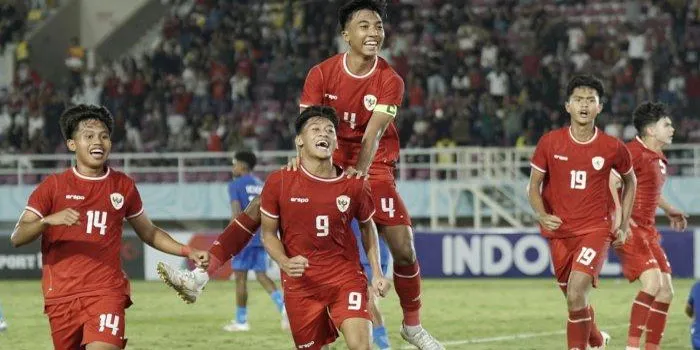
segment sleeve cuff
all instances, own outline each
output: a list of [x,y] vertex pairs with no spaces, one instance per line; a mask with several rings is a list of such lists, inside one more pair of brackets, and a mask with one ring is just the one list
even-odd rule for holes
[[263,214],[269,217],[274,219],[278,219],[279,217],[279,215],[275,215],[267,211],[263,208],[261,207],[260,209]]
[[376,211],[377,210],[373,210],[366,219],[362,220],[360,220],[361,223],[365,223],[372,219]]
[[127,216],[126,217],[127,220],[129,220],[137,217],[144,213],[144,208],[142,207],[141,209],[134,214]]
[[44,217],[44,215],[38,210],[30,206],[26,206],[25,209],[26,210],[30,211],[34,213],[39,216],[39,217],[43,219]]
[[543,173],[544,173],[548,172],[542,168],[531,162],[530,165],[533,168]]

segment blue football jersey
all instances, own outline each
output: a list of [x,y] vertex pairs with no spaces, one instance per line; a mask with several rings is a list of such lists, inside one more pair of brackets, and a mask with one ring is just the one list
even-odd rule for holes
[[[229,200],[231,202],[235,200],[239,202],[242,210],[244,210],[252,200],[262,192],[263,185],[263,181],[254,175],[252,174],[247,174],[231,181],[228,185]],[[249,246],[262,246],[260,235],[257,231],[255,235],[248,245]]]

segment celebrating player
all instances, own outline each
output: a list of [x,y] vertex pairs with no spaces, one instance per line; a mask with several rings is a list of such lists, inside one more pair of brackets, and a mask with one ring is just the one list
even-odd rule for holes
[[[282,315],[282,328],[288,328],[288,323],[285,315],[282,294],[273,281],[267,276],[266,272],[269,258],[261,242],[260,235],[256,234],[244,249],[232,259],[232,267],[235,276],[237,309],[235,317],[230,324],[223,327],[225,331],[248,331],[250,327],[247,321],[247,276],[249,270],[253,270],[259,283],[268,293]],[[250,202],[254,198],[260,195],[263,182],[252,172],[257,162],[256,155],[248,151],[242,151],[236,153],[234,158],[232,172],[235,179],[229,183],[228,190],[232,212],[232,222]]]
[[611,241],[610,202],[608,179],[611,168],[622,174],[623,186],[621,223],[614,231],[614,245],[624,244],[629,232],[629,219],[634,201],[636,181],[629,153],[623,143],[595,128],[595,119],[602,109],[600,98],[604,93],[602,83],[592,76],[576,76],[568,83],[566,109],[571,117],[571,126],[551,131],[542,136],[537,145],[531,164],[532,169],[528,192],[530,203],[537,216],[543,234],[548,240],[556,278],[567,299],[568,312],[567,335],[568,349],[604,348],[610,337],[596,329],[593,310],[587,301],[591,286],[595,286]]
[[[638,181],[635,202],[632,212],[631,229],[632,235],[628,243],[615,249],[620,258],[625,276],[630,282],[637,280],[641,281],[641,288],[632,304],[626,350],[639,350],[642,333],[646,332],[646,350],[658,349],[664,331],[667,314],[673,293],[670,264],[660,243],[660,237],[655,225],[656,207],[662,208],[668,217],[672,228],[681,231],[687,227],[686,215],[667,202],[662,195],[662,188],[666,179],[667,161],[661,149],[672,142],[674,131],[670,117],[664,105],[660,103],[646,102],[638,106],[633,113],[634,125],[638,132],[637,138],[626,145],[632,155],[632,162]],[[619,174],[612,172],[611,183],[615,188],[615,182],[619,182]],[[616,207],[619,202],[617,190],[613,190],[612,194]]]
[[[309,105],[328,105],[334,107],[342,119],[338,128],[338,147],[334,154],[334,162],[344,168],[349,176],[369,173],[374,203],[381,210],[374,216],[380,232],[389,246],[394,260],[394,282],[403,312],[403,321],[400,334],[405,340],[423,350],[444,349],[421,325],[420,318],[421,298],[420,271],[415,252],[410,218],[403,202],[397,191],[393,175],[399,152],[398,133],[393,121],[402,102],[404,91],[403,79],[378,55],[384,40],[383,23],[384,7],[374,0],[352,0],[339,9],[339,22],[344,40],[350,45],[346,53],[334,56],[315,66],[308,73],[301,99],[301,111]],[[253,205],[244,216],[246,231],[234,226],[227,228],[210,251],[212,257],[209,272],[242,248],[241,244],[251,237],[248,232],[256,232],[255,220],[261,215],[256,212],[257,204]],[[170,285],[188,302],[194,301],[208,279],[202,271],[181,271],[161,263],[158,268],[164,280]]]
[[58,349],[76,349],[83,348],[104,350],[121,349],[125,347],[125,309],[131,305],[129,283],[122,269],[120,256],[123,222],[125,218],[140,238],[149,245],[163,252],[190,258],[200,266],[207,266],[209,254],[185,246],[173,240],[168,233],[154,225],[144,212],[140,196],[133,179],[105,165],[112,147],[111,138],[114,122],[108,110],[103,107],[79,105],[68,109],[61,115],[59,123],[69,149],[76,154],[76,166],[61,173],[47,177],[32,193],[11,237],[12,244],[16,247],[30,243],[42,235],[42,282],[46,313],[49,319],[54,347]]
[[394,172],[400,146],[397,129],[393,121],[402,102],[404,91],[403,79],[378,55],[385,37],[382,20],[385,9],[377,0],[352,0],[339,9],[339,21],[342,37],[349,46],[348,51],[330,58],[311,68],[305,82],[300,102],[301,110],[310,105],[326,105],[334,107],[342,119],[338,128],[338,148],[334,154],[334,162],[344,168],[350,177],[358,173],[368,174],[375,206],[379,209],[374,219],[380,232],[388,244],[394,259],[394,282],[403,312],[401,335],[405,340],[421,349],[440,349],[444,348],[421,326],[419,313],[421,306],[420,271],[415,251],[410,217],[395,185]]
[[363,243],[372,271],[371,291],[383,297],[391,285],[384,277],[380,268],[377,233],[372,217],[375,211],[367,180],[346,177],[342,169],[332,164],[332,154],[337,145],[335,132],[338,121],[334,110],[329,107],[312,106],[301,113],[295,123],[297,135],[295,142],[300,151],[300,171],[292,172],[281,170],[270,174],[265,183],[261,198],[263,244],[270,255],[281,266],[285,301],[295,346],[300,349],[324,349],[337,338],[337,328],[342,332],[349,349],[367,349],[371,346],[370,335],[370,316],[367,310],[367,278],[357,278],[363,274],[358,248],[351,226],[352,219],[359,220]]

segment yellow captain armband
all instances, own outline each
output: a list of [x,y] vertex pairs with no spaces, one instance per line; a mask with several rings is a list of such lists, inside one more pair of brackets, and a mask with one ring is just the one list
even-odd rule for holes
[[398,111],[398,107],[395,105],[386,105],[380,104],[375,107],[373,111],[376,112],[380,112],[385,113],[392,116],[392,117],[396,117]]

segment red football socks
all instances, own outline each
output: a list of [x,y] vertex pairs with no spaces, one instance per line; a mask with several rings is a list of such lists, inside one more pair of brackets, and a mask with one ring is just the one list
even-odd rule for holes
[[407,326],[416,326],[420,325],[420,317],[419,313],[421,306],[420,296],[421,292],[421,280],[418,262],[417,261],[410,265],[402,266],[394,265],[394,281],[395,289],[399,297],[401,307],[403,311],[404,318],[403,323]]
[[645,350],[654,350],[659,349],[659,345],[662,339],[663,334],[666,322],[669,304],[656,301],[654,301],[651,305],[646,325],[646,341]]
[[650,307],[654,300],[654,296],[644,292],[640,291],[633,302],[630,315],[627,345],[628,347],[639,348],[640,346],[640,339],[646,326]]
[[259,227],[260,223],[255,221],[243,212],[236,217],[234,221],[230,223],[218,237],[209,250],[210,256],[210,263],[207,271],[210,275],[217,271],[221,266],[244,248],[252,238]]
[[600,331],[597,326],[595,322],[595,314],[592,305],[588,305],[589,312],[591,319],[591,329],[588,341],[588,345],[592,347],[599,347],[603,345],[604,340]]
[[590,308],[586,307],[582,309],[574,311],[569,311],[569,316],[567,324],[567,341],[569,350],[582,350],[586,349],[591,329],[591,321]]

